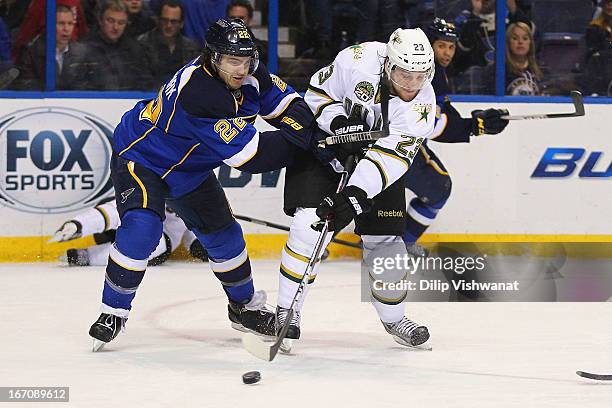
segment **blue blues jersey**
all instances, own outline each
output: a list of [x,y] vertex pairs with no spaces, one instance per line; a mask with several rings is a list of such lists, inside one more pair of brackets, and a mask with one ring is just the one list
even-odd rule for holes
[[293,89],[276,76],[270,74],[262,63],[253,75],[248,77],[238,91],[230,91],[222,80],[217,77],[197,58],[182,68],[167,82],[162,86],[156,98],[139,101],[134,108],[124,114],[114,133],[113,151],[127,160],[134,161],[158,174],[169,185],[171,197],[178,197],[192,190],[205,180],[212,170],[224,163],[233,167],[238,167],[246,163],[258,153],[259,133],[252,124],[258,114],[271,123],[284,112],[291,102],[299,96]]
[[471,118],[465,119],[461,117],[460,113],[453,107],[448,97],[450,90],[449,81],[444,67],[436,63],[435,66],[435,73],[432,82],[436,97],[436,118],[434,134],[430,139],[437,142],[450,143],[469,142],[471,131]]

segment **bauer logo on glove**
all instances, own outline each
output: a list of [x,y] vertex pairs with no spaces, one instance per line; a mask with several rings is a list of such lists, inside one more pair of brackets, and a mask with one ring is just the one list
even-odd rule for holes
[[359,124],[357,125],[351,125],[342,127],[335,130],[335,135],[341,135],[355,133],[360,132],[364,132],[366,131],[363,124]]

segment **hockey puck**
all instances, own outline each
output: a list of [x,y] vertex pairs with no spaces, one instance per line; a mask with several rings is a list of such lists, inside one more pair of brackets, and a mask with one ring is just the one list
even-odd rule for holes
[[253,384],[259,382],[261,379],[261,375],[259,371],[249,371],[251,372],[247,372],[242,375],[242,380],[244,384]]

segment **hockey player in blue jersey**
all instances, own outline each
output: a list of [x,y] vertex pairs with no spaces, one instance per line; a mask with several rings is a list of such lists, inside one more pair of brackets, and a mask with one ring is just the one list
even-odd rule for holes
[[470,118],[463,118],[450,102],[448,95],[451,91],[446,71],[454,56],[458,35],[454,25],[436,17],[426,30],[434,51],[435,65],[435,73],[432,83],[436,96],[437,110],[437,119],[433,136],[420,147],[421,153],[415,159],[406,175],[406,187],[415,193],[416,197],[411,200],[407,209],[407,226],[403,238],[409,253],[418,256],[423,256],[427,254],[416,242],[431,224],[450,196],[451,190],[451,179],[443,164],[430,147],[432,141],[447,143],[468,143],[471,137],[486,134],[497,134],[503,131],[509,122],[500,116],[509,114],[507,110],[499,109],[473,110]]
[[[241,20],[218,20],[206,32],[206,46],[202,55],[179,70],[160,90],[156,98],[138,102],[134,108],[124,114],[114,133],[111,173],[117,197],[117,207],[121,220],[108,261],[102,297],[101,314],[88,333],[94,338],[94,352],[115,338],[125,325],[136,292],[144,276],[148,257],[158,244],[161,235],[166,203],[175,210],[208,251],[211,269],[219,280],[229,300],[228,314],[233,328],[265,335],[274,335],[274,314],[265,308],[265,291],[255,292],[249,260],[241,228],[234,218],[224,193],[212,170],[224,163],[245,172],[258,173],[281,168],[290,163],[296,149],[307,149],[316,129],[313,115],[302,99],[278,77],[269,74],[265,66],[259,63],[255,43]],[[280,130],[261,133],[251,124],[258,114]]]

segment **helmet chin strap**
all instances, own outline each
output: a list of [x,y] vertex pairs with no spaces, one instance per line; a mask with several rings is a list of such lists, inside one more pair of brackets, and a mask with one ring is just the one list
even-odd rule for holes
[[234,75],[229,72],[221,68],[217,63],[213,62],[213,64],[212,64],[217,72],[221,72],[229,76],[230,77],[232,77]]

